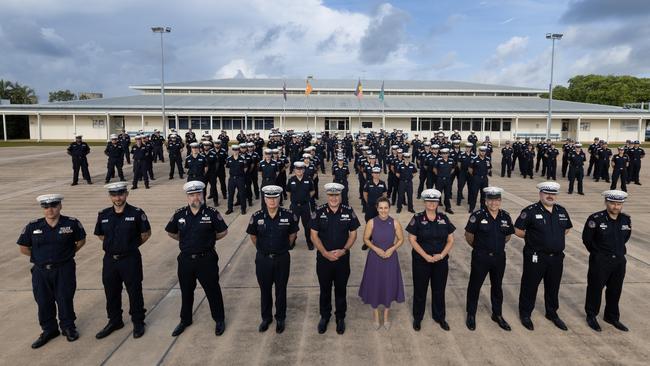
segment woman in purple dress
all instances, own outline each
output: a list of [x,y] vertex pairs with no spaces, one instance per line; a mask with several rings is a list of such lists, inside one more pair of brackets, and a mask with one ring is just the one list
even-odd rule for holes
[[370,304],[373,309],[375,329],[381,328],[379,305],[384,305],[383,325],[386,329],[390,328],[389,312],[390,306],[393,301],[400,303],[405,301],[404,289],[398,257],[397,250],[403,243],[403,229],[398,221],[389,216],[390,204],[388,198],[382,197],[376,201],[378,215],[366,223],[364,235],[364,242],[369,248],[367,259],[359,291],[359,295],[364,303]]

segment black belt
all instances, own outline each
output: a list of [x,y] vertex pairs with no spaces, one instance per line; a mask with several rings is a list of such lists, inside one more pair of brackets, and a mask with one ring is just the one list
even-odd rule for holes
[[289,253],[288,251],[281,253],[266,253],[259,251],[257,252],[264,257],[266,257],[272,259],[276,257],[284,256],[285,255]]
[[50,270],[55,269],[61,267],[66,264],[69,263],[70,260],[66,260],[66,261],[54,263],[42,264],[36,264],[34,265],[41,269]]
[[130,253],[112,254],[106,253],[106,255],[114,260],[120,260],[130,256],[134,254],[133,252],[128,252]]
[[192,259],[202,258],[216,253],[212,250],[203,252],[195,253],[187,253],[183,255],[187,257],[189,258]]

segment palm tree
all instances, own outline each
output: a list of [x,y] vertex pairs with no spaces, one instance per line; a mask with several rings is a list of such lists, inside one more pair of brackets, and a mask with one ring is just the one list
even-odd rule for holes
[[38,99],[35,93],[34,89],[30,88],[31,87],[21,85],[17,82],[14,82],[10,90],[10,99],[12,104],[38,104]]
[[0,99],[9,99],[10,97],[10,93],[13,86],[13,84],[9,81],[7,81],[0,79]]

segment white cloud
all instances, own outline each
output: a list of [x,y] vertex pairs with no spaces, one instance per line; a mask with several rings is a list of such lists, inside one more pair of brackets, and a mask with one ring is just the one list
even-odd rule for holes
[[257,74],[254,67],[250,65],[243,59],[236,59],[231,61],[223,66],[215,73],[214,78],[232,78],[236,77],[255,78],[264,78],[268,76],[261,74]]

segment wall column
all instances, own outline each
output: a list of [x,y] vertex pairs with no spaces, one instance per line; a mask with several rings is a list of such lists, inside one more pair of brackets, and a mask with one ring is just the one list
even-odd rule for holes
[[145,115],[141,114],[141,130],[145,131],[144,130],[144,116]]
[[37,121],[38,133],[38,137],[37,142],[41,142],[42,136],[41,121],[41,117],[40,113],[37,113]]
[[577,120],[576,139],[575,137],[576,142],[580,142],[580,138],[581,122],[582,116],[579,116]]
[[77,131],[76,122],[76,114],[74,114],[72,116],[73,128],[73,132],[75,135]]
[[607,133],[607,141],[609,144],[610,136],[611,122],[611,118],[608,118]]
[[4,140],[5,141],[7,141],[8,138],[7,137],[6,118],[6,115],[4,114],[2,114],[3,134]]
[[106,114],[106,139],[108,140],[110,137],[110,116],[107,112]]
[[515,132],[514,137],[516,138],[518,134],[519,117],[520,116],[516,116],[515,121]]
[[[638,120],[638,138],[639,142],[643,143],[645,140],[645,129],[642,123],[644,119],[640,118]],[[6,131],[5,133],[5,140],[6,138]]]

